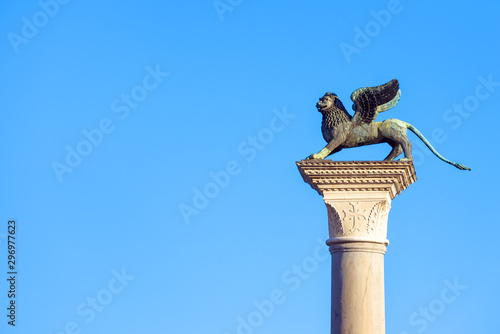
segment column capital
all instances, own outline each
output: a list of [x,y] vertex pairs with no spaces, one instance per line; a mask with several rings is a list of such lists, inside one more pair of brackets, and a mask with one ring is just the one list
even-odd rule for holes
[[[329,230],[329,238],[327,242],[332,252],[339,251],[348,251],[359,247],[332,247],[336,244],[357,243],[373,243],[387,245],[387,221],[392,199],[399,194],[411,184],[416,181],[416,175],[412,162],[376,161],[337,161],[312,159],[296,162],[299,170],[304,180],[323,197],[328,210]],[[380,247],[373,248],[380,251]]]

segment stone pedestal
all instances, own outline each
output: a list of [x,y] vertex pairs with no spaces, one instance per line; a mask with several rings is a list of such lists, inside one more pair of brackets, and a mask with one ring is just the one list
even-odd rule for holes
[[331,334],[385,334],[384,259],[387,243],[387,223],[392,199],[417,179],[412,162],[361,161],[357,162],[342,162],[327,160],[304,160],[296,163],[304,180],[323,197],[328,213],[329,239],[327,240],[332,256],[332,291]]

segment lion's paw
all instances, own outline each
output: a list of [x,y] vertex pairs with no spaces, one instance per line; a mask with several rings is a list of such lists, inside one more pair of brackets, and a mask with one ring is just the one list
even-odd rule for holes
[[321,157],[317,154],[312,154],[310,155],[303,160],[316,159],[321,159]]

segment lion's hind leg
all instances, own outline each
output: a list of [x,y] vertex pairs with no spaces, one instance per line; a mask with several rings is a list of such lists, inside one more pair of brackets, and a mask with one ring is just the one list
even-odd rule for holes
[[392,146],[392,149],[388,156],[383,160],[386,161],[392,161],[402,153],[403,153],[403,149],[401,145],[393,142],[391,143],[392,142],[388,143]]
[[[412,145],[407,136],[407,123],[396,119],[389,119],[384,121],[380,127],[380,133],[391,142],[395,143],[394,144],[393,149],[394,152],[394,147],[402,149],[404,153],[404,157],[401,161],[412,161]],[[396,156],[392,157],[392,151],[386,159],[388,161],[390,157],[394,159],[402,152],[399,152]],[[395,154],[399,151],[395,151],[394,154]]]

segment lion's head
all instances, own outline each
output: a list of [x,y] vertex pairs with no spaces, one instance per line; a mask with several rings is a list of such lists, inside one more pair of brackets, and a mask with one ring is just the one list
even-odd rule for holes
[[330,92],[326,92],[323,97],[319,98],[319,102],[316,105],[317,108],[319,112],[325,112],[332,111],[337,108],[347,113],[346,109],[345,108],[340,100],[336,94]]

